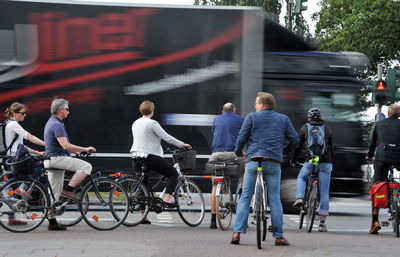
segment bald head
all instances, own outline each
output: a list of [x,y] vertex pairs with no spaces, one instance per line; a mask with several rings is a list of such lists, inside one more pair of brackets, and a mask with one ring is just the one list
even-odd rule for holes
[[397,104],[393,104],[389,106],[388,111],[388,115],[389,117],[394,116],[399,117],[400,115],[400,106]]
[[229,102],[225,104],[224,105],[222,111],[222,113],[229,112],[236,113],[236,108],[234,104],[233,103],[229,103]]

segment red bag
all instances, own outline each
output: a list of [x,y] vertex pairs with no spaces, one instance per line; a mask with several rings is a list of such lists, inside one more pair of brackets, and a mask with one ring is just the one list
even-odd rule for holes
[[389,186],[388,182],[379,182],[372,185],[369,193],[371,197],[373,207],[378,208],[387,208],[389,203],[388,199],[389,193]]

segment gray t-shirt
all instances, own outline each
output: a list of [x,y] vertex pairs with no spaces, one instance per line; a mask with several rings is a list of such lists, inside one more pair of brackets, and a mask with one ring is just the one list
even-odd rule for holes
[[160,156],[163,157],[163,150],[161,146],[161,140],[163,140],[170,144],[174,145],[181,148],[184,143],[173,137],[166,132],[160,125],[157,121],[147,118],[142,117],[136,120],[132,125],[133,143],[130,151],[133,157],[140,156],[145,156],[149,154]]
[[45,151],[45,155],[50,157],[63,156],[69,156],[70,154],[71,153],[66,150],[64,150],[57,140],[58,137],[66,137],[68,142],[69,142],[69,140],[68,135],[64,126],[64,123],[59,119],[56,116],[52,115],[47,122],[45,126],[44,133]]

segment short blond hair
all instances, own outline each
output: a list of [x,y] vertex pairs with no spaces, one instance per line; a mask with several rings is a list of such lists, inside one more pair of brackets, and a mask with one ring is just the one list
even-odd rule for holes
[[148,115],[152,113],[154,111],[155,107],[154,103],[150,101],[146,101],[148,100],[144,101],[140,104],[139,109],[139,110],[142,115]]
[[259,92],[258,91],[257,96],[259,100],[259,103],[264,105],[268,108],[265,109],[275,110],[276,108],[276,103],[275,98],[272,94],[264,92]]

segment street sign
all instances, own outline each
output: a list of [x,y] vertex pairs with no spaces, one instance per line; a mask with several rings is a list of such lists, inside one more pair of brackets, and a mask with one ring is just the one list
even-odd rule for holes
[[[386,118],[385,114],[383,113],[381,113],[381,119],[379,120]],[[375,122],[379,121],[376,119],[378,118],[378,114],[375,114],[375,118],[374,116]]]

